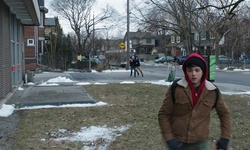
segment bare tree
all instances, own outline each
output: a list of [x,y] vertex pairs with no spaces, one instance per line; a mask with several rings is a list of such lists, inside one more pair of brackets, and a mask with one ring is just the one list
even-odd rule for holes
[[229,32],[230,30],[230,35],[228,36],[227,43],[223,45],[225,53],[229,55],[230,55],[230,53],[232,58],[239,55],[240,51],[244,46],[241,46],[242,40],[243,35],[242,32],[247,31],[242,25],[242,20],[246,19],[246,15],[244,16],[243,14],[248,14],[249,10],[247,12],[247,6],[250,6],[243,0],[219,0],[213,3],[211,3],[211,1],[204,3],[204,1],[200,1],[196,0],[199,2],[199,7],[196,9],[201,10],[210,10],[210,12],[216,11],[218,15],[217,16],[217,17],[219,21],[215,24],[216,26],[215,30],[217,34],[220,38],[224,36],[224,34]]
[[[148,10],[145,6],[140,8],[135,6],[136,10],[138,10],[139,14],[137,18],[147,29],[152,29],[155,31],[164,30],[168,31],[164,33],[175,33],[181,36],[181,39],[188,54],[192,51],[192,47],[197,46],[198,45],[194,45],[192,30],[197,30],[199,33],[205,30],[212,30],[218,39],[222,36],[227,29],[231,21],[239,9],[241,3],[245,0],[217,0],[219,1],[206,0],[149,0],[147,4],[151,3],[153,7]],[[214,46],[216,41],[214,40]]]
[[[51,2],[51,6],[56,12],[69,21],[71,27],[75,33],[77,38],[77,52],[81,54],[86,53],[86,44],[88,40],[93,32],[93,26],[98,24],[99,23],[112,17],[114,11],[111,7],[107,6],[105,10],[104,8],[100,14],[95,14],[94,16],[93,7],[95,3],[95,0],[54,0]],[[83,36],[80,35],[82,34]]]
[[197,0],[197,1],[200,5],[201,6],[196,9],[201,10],[206,9],[210,7],[214,8],[218,10],[221,10],[224,14],[224,15],[227,19],[231,19],[236,15],[237,7],[239,7],[240,4],[246,0],[219,0],[215,1],[203,0]]
[[192,24],[194,24],[194,13],[198,12],[194,12],[196,5],[195,1],[185,0],[174,0],[176,1],[170,0],[161,1],[157,0],[150,0],[154,7],[149,11],[143,11],[139,8],[137,9],[142,17],[138,17],[143,24],[145,24],[152,29],[156,30],[157,31],[163,31],[168,34],[175,34],[180,35],[181,38],[185,48],[187,51],[187,53],[190,53],[192,49],[192,33],[191,35]]

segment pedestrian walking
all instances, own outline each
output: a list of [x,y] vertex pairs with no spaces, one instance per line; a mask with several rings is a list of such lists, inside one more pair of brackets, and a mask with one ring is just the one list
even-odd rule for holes
[[138,77],[139,75],[139,71],[141,73],[142,77],[144,76],[142,71],[140,67],[140,61],[138,56],[135,56],[135,64],[137,75]]
[[216,86],[212,83],[206,80],[208,73],[208,69],[205,61],[202,56],[196,53],[192,53],[194,54],[190,54],[184,62],[182,68],[184,74],[184,78],[178,81],[176,84],[175,90],[173,94],[171,94],[173,88],[168,88],[163,102],[158,113],[158,118],[159,124],[163,138],[166,142],[167,147],[171,150],[207,150],[212,149],[208,147],[210,115],[210,114],[214,107],[220,120],[220,124],[221,130],[220,136],[216,143],[216,148],[218,149],[227,150],[230,137],[231,137],[231,122],[229,109],[222,96],[219,92],[218,100],[216,103]]
[[136,77],[136,66],[135,62],[136,64],[135,56],[131,56],[130,61],[130,70],[131,70],[130,75],[131,77],[134,73],[134,77]]

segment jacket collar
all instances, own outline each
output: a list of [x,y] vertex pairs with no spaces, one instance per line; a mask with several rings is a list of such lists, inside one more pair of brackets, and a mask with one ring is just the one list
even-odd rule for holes
[[[216,86],[212,83],[206,80],[205,81],[205,87],[209,90],[215,90],[216,88]],[[183,78],[177,82],[177,84],[184,87],[185,88],[187,88],[188,84],[186,80]]]

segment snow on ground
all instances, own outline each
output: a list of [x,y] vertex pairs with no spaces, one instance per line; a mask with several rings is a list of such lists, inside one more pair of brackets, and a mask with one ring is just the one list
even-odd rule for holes
[[30,109],[29,110],[33,109],[37,109],[52,108],[64,108],[68,107],[66,108],[72,107],[76,107],[74,108],[79,107],[88,107],[103,106],[108,104],[103,102],[102,102],[98,102],[94,104],[65,104],[57,106],[51,105],[34,106],[31,107],[29,106],[24,107],[16,109],[19,110],[26,110]]
[[11,115],[14,111],[15,110],[14,105],[9,105],[3,104],[0,110],[0,117],[7,117]]
[[[104,125],[105,126],[98,126],[82,127],[80,131],[71,133],[70,136],[64,136],[57,138],[50,139],[50,140],[57,141],[73,141],[71,142],[78,141],[83,142],[84,146],[83,149],[86,150],[93,150],[97,149],[95,144],[94,142],[101,139],[103,140],[104,144],[103,144],[98,147],[98,150],[107,150],[110,144],[114,141],[115,141],[115,138],[122,135],[122,131],[123,132],[127,130],[131,127],[131,125],[127,125],[119,127],[114,126],[116,127],[111,128]],[[59,132],[61,131],[68,134],[67,130],[64,129],[60,129]]]

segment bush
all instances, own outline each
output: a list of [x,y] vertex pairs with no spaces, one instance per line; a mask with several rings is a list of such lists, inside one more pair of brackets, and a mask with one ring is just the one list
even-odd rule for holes
[[107,64],[104,62],[99,62],[101,63],[97,64],[96,69],[96,71],[101,72],[104,70],[108,69],[109,68]]

